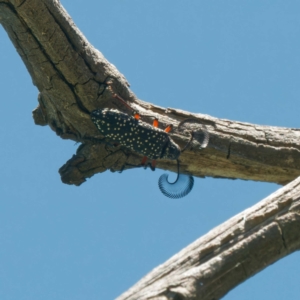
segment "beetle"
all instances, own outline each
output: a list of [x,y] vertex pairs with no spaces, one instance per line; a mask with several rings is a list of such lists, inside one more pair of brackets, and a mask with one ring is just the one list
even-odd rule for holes
[[91,114],[91,119],[103,136],[149,158],[154,160],[159,159],[164,159],[177,160],[181,153],[181,151],[179,147],[170,137],[167,132],[160,129],[127,114],[121,112],[115,109],[104,109],[94,110]]
[[[116,109],[111,109],[105,108],[103,109],[97,109],[91,112],[90,116],[92,121],[103,136],[108,139],[144,156],[141,165],[145,165],[147,158],[152,159],[151,169],[155,170],[156,159],[164,159],[177,160],[177,177],[174,183],[170,183],[166,174],[161,175],[158,185],[164,195],[171,198],[179,198],[183,197],[189,193],[193,187],[194,181],[193,176],[180,174],[179,165],[179,157],[193,139],[193,133],[188,143],[181,151],[179,146],[174,142],[168,133],[172,130],[171,124],[164,130],[158,128],[158,120],[154,119],[152,126],[141,120],[141,115],[135,112],[131,115],[122,112]],[[208,132],[202,124],[202,128],[204,135],[204,140],[201,145],[202,149],[208,145]],[[114,94],[114,97],[129,105],[119,96]],[[179,127],[188,120],[183,120],[178,127]]]

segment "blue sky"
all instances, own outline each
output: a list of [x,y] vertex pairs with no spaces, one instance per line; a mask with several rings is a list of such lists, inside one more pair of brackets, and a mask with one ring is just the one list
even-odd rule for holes
[[[31,112],[37,105],[37,90],[4,30],[0,27],[0,80],[1,90],[0,131],[1,137],[0,166],[0,300],[67,299],[113,299],[126,290],[152,269],[213,228],[239,212],[251,206],[281,186],[274,184],[236,180],[196,179],[194,189],[187,197],[177,200],[168,199],[159,192],[157,182],[163,171],[133,170],[118,174],[108,172],[96,175],[79,187],[61,184],[58,170],[75,152],[78,146],[74,142],[61,140],[47,127],[34,126]],[[300,5],[298,1],[156,1],[97,1],[61,0],[77,25],[96,48],[125,75],[137,97],[161,106],[179,108],[223,118],[259,124],[289,127],[299,127],[298,99],[300,94],[299,78],[300,66],[299,46],[300,22],[299,15]],[[230,292],[224,299],[229,300],[244,299],[298,299],[300,291],[298,279],[300,270],[299,253],[294,254],[276,263]]]

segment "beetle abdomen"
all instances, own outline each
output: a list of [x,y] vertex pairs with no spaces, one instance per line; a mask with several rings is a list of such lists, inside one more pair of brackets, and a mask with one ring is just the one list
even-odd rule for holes
[[172,159],[177,159],[180,154],[180,149],[170,138],[167,133],[160,129],[152,126],[142,121],[137,120],[133,117],[114,109],[104,109],[94,110],[91,114],[91,118],[98,129],[104,136],[114,142],[118,143],[127,148],[144,155],[151,159],[165,158]]

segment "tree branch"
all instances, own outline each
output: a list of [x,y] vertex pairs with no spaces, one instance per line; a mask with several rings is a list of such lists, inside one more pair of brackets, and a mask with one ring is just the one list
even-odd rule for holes
[[209,232],[194,242],[148,274],[134,286],[116,300],[175,300],[199,300],[220,299],[233,288],[266,267],[289,254],[300,248],[300,178],[297,179],[269,196],[252,207],[240,213]]
[[[32,112],[36,125],[49,125],[62,139],[70,139],[81,143],[76,154],[59,170],[64,183],[79,185],[94,174],[108,170],[114,171],[140,166],[141,156],[125,148],[111,146],[99,133],[90,118],[90,112],[98,108],[113,107],[128,113],[128,109],[113,97],[115,93],[127,101],[132,107],[143,115],[150,115],[159,119],[162,127],[173,123],[175,130],[170,136],[182,149],[189,139],[188,130],[179,130],[177,126],[179,122],[188,118],[195,118],[196,121],[188,124],[186,129],[199,131],[200,127],[199,123],[207,125],[210,136],[209,146],[204,150],[199,149],[199,144],[195,140],[190,148],[180,156],[181,172],[200,177],[206,176],[274,182],[282,184],[288,183],[300,175],[300,147],[298,142],[300,134],[298,129],[271,127],[219,119],[201,114],[195,114],[175,109],[161,107],[142,101],[135,96],[124,76],[111,64],[86,40],[57,0],[0,0],[0,21],[21,57],[40,93],[38,98],[39,106]],[[299,211],[299,178],[290,184],[252,208],[231,219],[194,243],[149,275],[119,299],[217,299],[234,287],[271,263],[299,248]],[[159,160],[156,167],[176,171],[176,161]]]
[[[181,172],[200,177],[204,176],[247,179],[285,184],[300,175],[300,148],[297,142],[300,134],[299,129],[292,129],[263,126],[213,118],[207,115],[195,114],[174,109],[160,107],[140,100],[130,91],[128,83],[122,74],[111,64],[90,44],[76,27],[58,1],[48,0],[29,0],[25,1],[0,1],[0,20],[24,62],[35,84],[40,91],[39,106],[32,112],[37,125],[48,125],[62,138],[80,142],[85,145],[79,148],[76,155],[60,169],[63,182],[79,185],[94,174],[109,169],[113,171],[140,165],[141,156],[119,147],[106,147],[101,136],[90,119],[89,113],[94,109],[106,107],[117,107],[127,113],[127,108],[114,100],[111,93],[116,93],[126,100],[140,113],[157,117],[162,125],[173,124],[176,129],[171,136],[182,148],[189,138],[188,133],[176,130],[178,123],[184,119],[193,117],[199,122],[207,126],[210,134],[210,145],[204,150],[198,149],[198,144],[194,143],[190,149],[181,155]],[[157,164],[158,168],[176,171],[176,161],[160,160]],[[199,125],[195,123],[192,127],[197,130]],[[111,88],[107,88],[109,81]]]

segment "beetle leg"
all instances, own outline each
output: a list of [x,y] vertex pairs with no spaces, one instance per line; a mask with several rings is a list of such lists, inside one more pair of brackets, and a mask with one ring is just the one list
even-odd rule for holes
[[135,111],[124,99],[117,94],[115,93],[113,93],[112,97],[116,98],[117,99],[123,103],[126,107],[130,109],[133,113],[134,118],[138,120],[139,119],[141,118],[140,114]]
[[[167,126],[164,131],[168,133],[173,129],[173,125],[171,124]],[[153,121],[153,127],[159,128],[158,127],[159,123],[157,118],[156,117]]]
[[119,94],[114,93],[112,96],[120,101],[127,107],[132,110],[134,109],[128,104],[127,103],[123,98],[118,95]]
[[139,113],[135,112],[134,111],[134,115],[133,115],[136,120],[138,120],[142,117],[141,116]]
[[139,120],[141,117],[141,115],[132,108],[123,98],[118,95],[119,94],[114,93],[112,96],[120,101],[128,108],[133,112],[133,117],[137,120]]
[[[128,168],[129,169],[141,167],[141,165],[139,165],[139,166],[127,163],[125,163],[121,168],[119,171],[116,172],[121,173],[124,171],[125,167],[127,171]],[[115,172],[115,170],[111,169],[109,169],[113,172]]]
[[150,167],[152,171],[155,171],[156,164],[156,160],[152,160]]
[[172,124],[171,124],[167,126],[164,131],[168,133],[172,130],[173,126]]
[[142,160],[141,165],[142,166],[145,168],[143,169],[147,169],[148,165],[152,171],[155,171],[156,164],[156,160],[152,160],[151,163],[146,163],[148,159],[148,157],[144,156]]
[[142,160],[141,165],[145,167],[146,169],[147,167],[146,163],[148,158],[145,156],[144,156]]
[[153,127],[158,128],[159,123],[157,118],[156,117],[153,121]]

